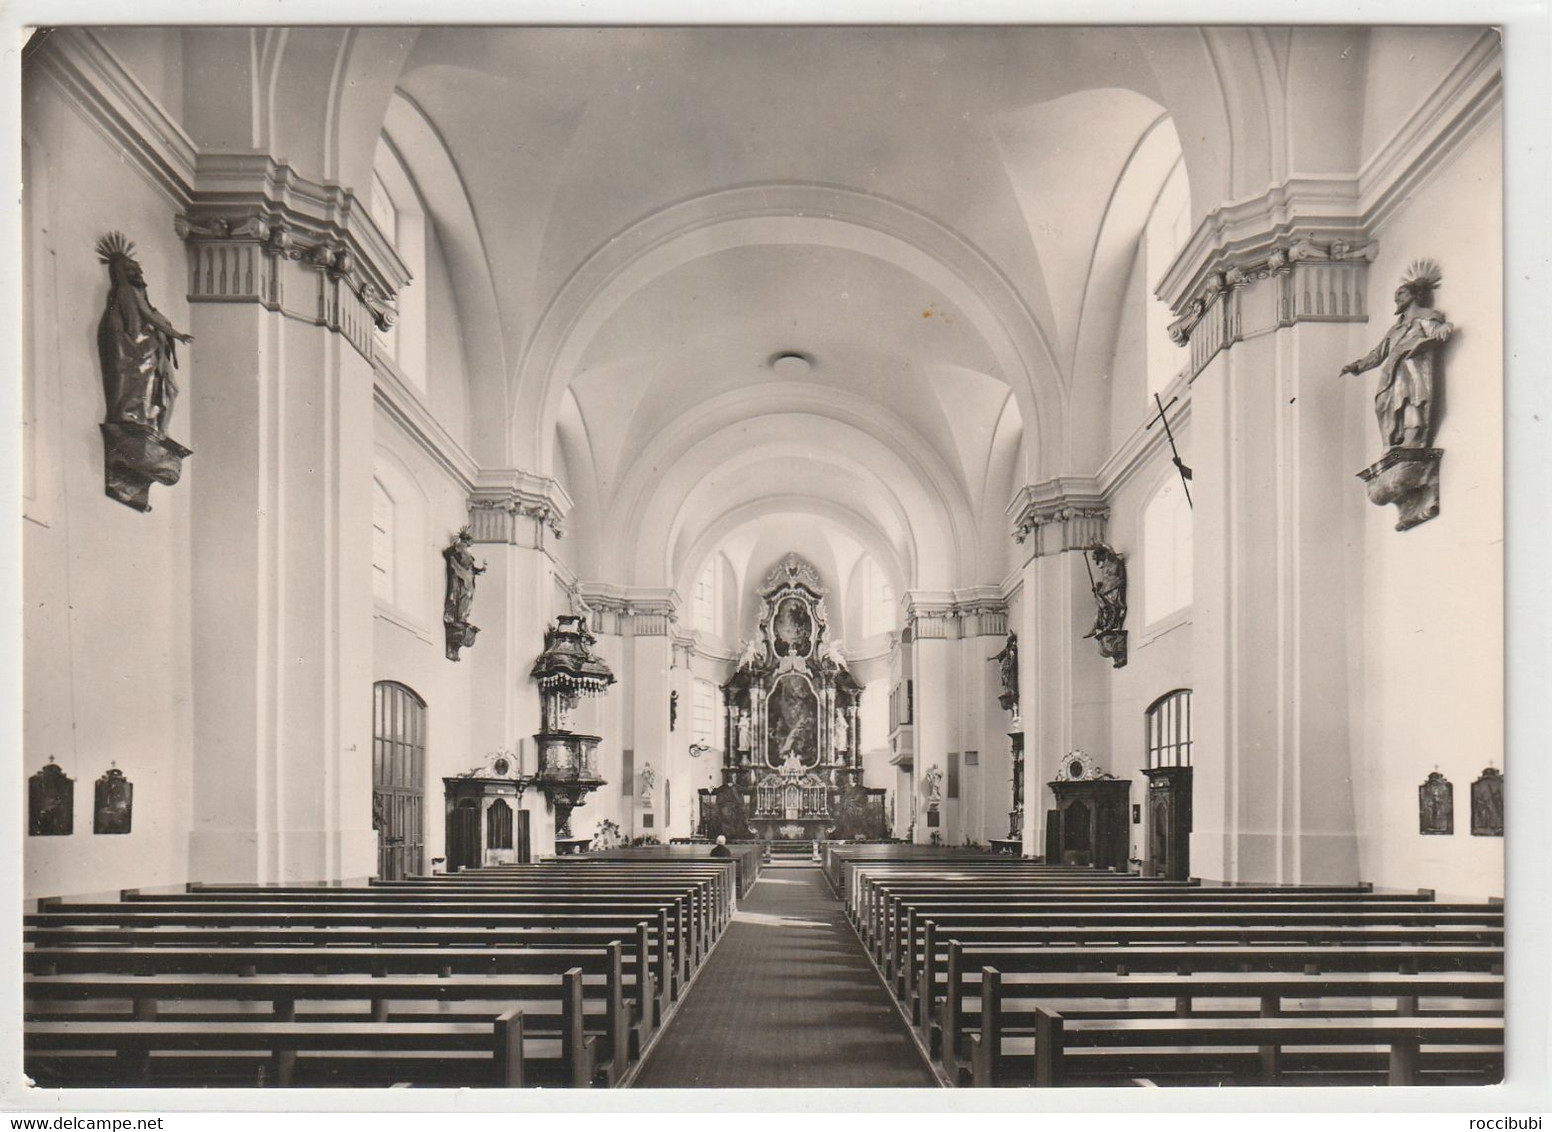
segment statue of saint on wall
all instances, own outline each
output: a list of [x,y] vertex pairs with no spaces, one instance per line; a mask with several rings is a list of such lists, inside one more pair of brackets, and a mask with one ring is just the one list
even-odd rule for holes
[[1096,614],[1093,626],[1083,637],[1097,639],[1101,656],[1110,659],[1116,669],[1127,664],[1127,633],[1123,627],[1127,611],[1125,558],[1108,545],[1100,544],[1092,548],[1085,560],[1088,566],[1092,590],[1096,600]]
[[73,833],[74,782],[50,756],[49,763],[29,778],[29,822],[28,831],[30,836],[64,836]]
[[444,612],[447,659],[457,662],[460,648],[472,647],[479,630],[469,620],[477,577],[486,571],[487,566],[476,564],[470,550],[472,535],[468,527],[463,527],[443,551],[446,567],[446,590]]
[[1453,786],[1439,771],[1432,771],[1419,789],[1419,809],[1420,833],[1427,835],[1453,835]]
[[1487,767],[1471,786],[1471,835],[1476,836],[1493,836],[1502,837],[1504,833],[1503,816],[1503,774],[1495,768]]
[[178,392],[172,373],[178,367],[176,345],[193,341],[192,335],[177,330],[150,302],[141,266],[134,256],[134,245],[116,231],[97,241],[96,252],[109,273],[110,288],[98,329],[98,345],[105,399],[105,420],[101,426],[105,448],[105,491],[112,498],[140,511],[150,511],[149,494],[151,483],[176,484],[181,476],[181,461],[192,451],[167,436]]
[[935,809],[941,804],[943,796],[943,771],[935,764],[931,764],[925,773],[923,780],[924,792],[929,809]]
[[1016,633],[1010,632],[1001,651],[988,659],[999,664],[1002,690],[998,698],[999,705],[1005,710],[1017,713],[1019,705],[1018,641]]
[[645,763],[638,773],[637,777],[640,784],[639,797],[641,805],[644,809],[651,809],[653,802],[653,793],[656,782],[656,774],[650,763]]
[[1366,483],[1370,500],[1378,505],[1396,503],[1399,512],[1397,530],[1404,530],[1438,515],[1438,466],[1443,452],[1433,447],[1439,398],[1438,347],[1451,336],[1454,328],[1433,305],[1434,291],[1443,282],[1440,270],[1432,260],[1414,262],[1394,294],[1396,320],[1373,351],[1341,368],[1340,375],[1359,374],[1378,368],[1380,378],[1373,405],[1385,455],[1359,475]]
[[133,784],[129,782],[122,771],[114,766],[95,782],[94,811],[94,834],[127,834],[131,832],[133,798]]
[[669,701],[669,728],[671,733],[676,730],[678,709],[679,694],[677,690],[671,690]]

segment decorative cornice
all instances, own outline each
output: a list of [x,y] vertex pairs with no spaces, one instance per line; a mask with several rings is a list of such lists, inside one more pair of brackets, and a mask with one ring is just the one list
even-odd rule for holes
[[25,68],[53,80],[85,118],[107,138],[129,167],[135,169],[167,197],[175,208],[184,208],[192,197],[198,148],[181,126],[156,102],[104,44],[86,27],[53,28],[38,49],[27,53]]
[[1021,488],[1007,508],[1015,541],[1021,544],[1032,540],[1034,556],[1038,557],[1073,550],[1084,550],[1104,541],[1106,524],[1110,513],[1108,502],[1096,479],[1089,477],[1059,477]]
[[392,304],[398,289],[409,281],[409,271],[350,192],[331,184],[311,182],[265,155],[206,154],[199,157],[200,187],[183,213],[175,218],[174,229],[189,247],[189,302],[248,302],[340,332],[369,361],[374,355],[373,329],[388,330],[397,318]]
[[590,629],[598,635],[672,636],[681,600],[677,591],[671,588],[649,587],[625,587],[599,582],[582,582],[579,587],[583,599],[591,613]]
[[[1221,206],[1204,217],[1159,284],[1156,294],[1178,316],[1169,329],[1174,342],[1191,350],[1183,375],[1192,379],[1220,352],[1257,332],[1305,322],[1365,322],[1366,268],[1378,252],[1374,238],[1395,210],[1406,203],[1428,177],[1443,167],[1502,102],[1502,49],[1497,30],[1485,30],[1410,117],[1350,175],[1293,176],[1255,197]],[[1242,327],[1243,290],[1264,284],[1275,289],[1266,326]]]
[[562,538],[562,524],[573,503],[558,481],[516,469],[489,469],[478,472],[469,499],[470,527],[476,542],[499,543],[537,548],[543,546],[545,529]]
[[1006,634],[1008,619],[1007,605],[996,586],[986,586],[944,591],[915,590],[906,592],[905,603],[906,621],[915,639],[960,639],[982,636],[1000,636]]
[[402,432],[428,455],[454,479],[465,494],[473,491],[478,473],[476,462],[430,411],[422,400],[408,385],[389,359],[380,356],[374,358],[374,400],[379,408]]

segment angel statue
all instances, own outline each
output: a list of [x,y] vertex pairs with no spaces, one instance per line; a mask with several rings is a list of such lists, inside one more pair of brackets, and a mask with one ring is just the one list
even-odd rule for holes
[[193,335],[178,331],[150,302],[141,266],[134,257],[134,245],[115,231],[98,241],[95,250],[108,269],[111,284],[105,309],[97,330],[108,423],[144,425],[159,435],[167,434],[178,392],[172,373],[178,366],[175,344],[193,342]]
[[1443,280],[1438,265],[1429,259],[1413,262],[1394,295],[1396,320],[1379,344],[1365,356],[1342,367],[1341,375],[1359,374],[1378,367],[1381,375],[1374,402],[1381,439],[1388,448],[1428,449],[1433,443],[1437,346],[1449,338],[1454,328],[1432,304],[1434,292]]

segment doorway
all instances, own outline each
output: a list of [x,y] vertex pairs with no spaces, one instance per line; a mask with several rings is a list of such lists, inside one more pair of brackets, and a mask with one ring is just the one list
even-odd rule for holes
[[374,684],[373,732],[373,824],[378,836],[378,877],[388,881],[424,873],[424,788],[426,733],[426,703],[413,690],[397,682],[383,681]]
[[1149,778],[1147,845],[1145,868],[1148,875],[1179,881],[1190,877],[1190,836],[1192,824],[1192,764],[1191,690],[1177,689],[1157,699],[1147,712],[1147,764],[1143,772]]

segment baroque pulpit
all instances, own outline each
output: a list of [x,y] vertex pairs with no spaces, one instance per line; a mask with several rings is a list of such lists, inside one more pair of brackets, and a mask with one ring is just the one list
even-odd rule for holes
[[790,553],[768,575],[760,590],[761,613],[756,641],[745,644],[735,673],[722,687],[726,708],[722,787],[702,793],[703,835],[766,840],[877,839],[885,835],[884,789],[863,786],[859,710],[862,688],[850,673],[838,643],[829,639],[824,587],[812,565]]

